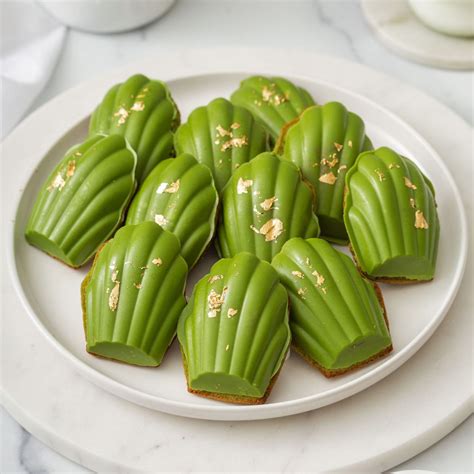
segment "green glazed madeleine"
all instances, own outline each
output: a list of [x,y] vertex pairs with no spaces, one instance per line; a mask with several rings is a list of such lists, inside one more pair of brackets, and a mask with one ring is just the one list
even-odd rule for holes
[[261,122],[275,141],[278,136],[283,126],[296,118],[308,107],[315,104],[314,100],[306,90],[281,77],[273,77],[269,78],[261,76],[252,76],[242,81],[239,88],[231,95],[231,100],[234,104],[242,106],[249,110],[257,120]]
[[372,149],[372,145],[365,133],[364,123],[359,116],[347,110],[341,103],[331,102],[321,106],[314,106],[305,110],[294,124],[284,128],[280,136],[277,148],[282,157],[296,164],[301,170],[303,175],[312,185],[316,191],[317,201],[316,213],[320,222],[322,238],[341,244],[347,243],[348,238],[343,219],[344,178],[347,172],[353,165],[356,159],[361,152]]
[[272,153],[263,153],[236,170],[224,190],[222,198],[222,218],[218,228],[218,252],[225,257],[230,257],[242,251],[248,251],[269,262],[278,253],[285,242],[293,237],[316,237],[320,234],[318,220],[313,211],[313,196],[311,188],[302,180],[300,172],[296,166],[287,160],[282,160]]
[[368,363],[392,351],[392,343],[385,319],[383,302],[381,294],[375,284],[361,276],[351,259],[335,249],[327,242],[321,239],[308,239],[294,238],[287,242],[280,253],[273,259],[272,264],[279,274],[281,281],[288,291],[291,311],[290,324],[292,335],[292,344],[299,353],[326,376],[330,377],[342,374]]
[[48,254],[74,268],[80,267],[92,257],[104,241],[109,238],[122,221],[126,207],[136,187],[135,178],[136,155],[123,137],[117,135],[104,137],[97,135],[72,148],[67,153],[42,186],[35,203],[25,231],[27,241]]
[[216,214],[218,203],[218,196],[210,170],[206,166],[199,164],[190,154],[182,154],[176,158],[168,159],[160,162],[148,176],[133,199],[127,215],[126,224],[136,224],[146,221],[153,221],[177,236],[181,244],[181,253],[187,262],[189,268],[193,267],[209,243],[215,230]]
[[436,265],[440,227],[436,206],[434,189],[431,183],[413,162],[388,148],[384,147],[371,152],[362,153],[346,176],[347,193],[345,198],[344,221],[349,235],[351,247],[360,270],[371,278],[393,283],[406,283],[433,279]]
[[120,229],[112,240],[108,241],[97,254],[92,268],[82,283],[81,294],[87,351],[92,354],[139,366],[159,366],[175,335],[179,316],[185,305],[184,290],[187,273],[187,264],[180,254],[180,245],[177,237],[151,222],[145,222],[137,225],[128,225]]
[[289,347],[290,333],[288,318],[288,295],[271,265],[248,253],[241,253],[230,259],[223,259],[214,264],[209,274],[202,278],[195,287],[190,301],[180,317],[178,328],[178,337],[182,350],[189,391],[202,396],[235,403],[248,404],[264,403],[272,387]]
[[181,125],[176,132],[174,141],[177,154],[184,153],[190,153],[201,163],[209,167],[213,175],[217,189],[221,192],[234,170],[260,153],[266,151],[267,143],[267,134],[261,125],[255,121],[250,112],[239,106],[235,106],[226,99],[219,98],[210,102],[207,106],[199,107],[192,111],[186,123]]
[[179,124],[179,112],[167,86],[162,81],[152,80],[140,74],[129,77],[124,83],[117,84],[108,91],[102,101],[92,114],[89,127],[89,134],[93,135],[97,133],[108,134],[118,134],[125,137],[137,154],[137,163],[136,176],[137,182],[141,183],[151,170],[161,161],[171,156],[173,152],[173,132]]

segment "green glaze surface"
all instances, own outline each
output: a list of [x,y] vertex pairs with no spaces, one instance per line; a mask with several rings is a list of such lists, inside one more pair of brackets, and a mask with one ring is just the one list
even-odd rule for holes
[[137,182],[141,183],[151,170],[161,161],[171,156],[173,152],[173,132],[179,124],[179,112],[166,85],[162,81],[152,80],[140,74],[129,77],[124,83],[117,84],[110,89],[92,115],[89,127],[89,135],[98,133],[109,134],[118,134],[125,137],[137,154],[137,163],[136,176]]
[[344,213],[344,219],[353,251],[359,266],[364,273],[373,278],[413,280],[430,280],[434,277],[440,229],[433,186],[413,162],[386,147],[361,154],[353,167],[346,176],[347,192]]
[[176,158],[168,159],[160,162],[148,176],[134,198],[128,212],[126,224],[135,224],[145,221],[153,221],[174,234],[179,238],[181,245],[181,253],[190,268],[195,264],[209,243],[214,233],[218,200],[218,196],[210,170],[206,166],[199,164],[190,154],[182,154]]
[[278,275],[271,265],[248,253],[241,253],[230,259],[223,259],[214,264],[209,274],[202,278],[195,287],[190,302],[181,315],[178,328],[178,338],[186,359],[188,383],[191,389],[203,391],[261,398],[265,394],[271,379],[281,367],[290,342],[290,331],[288,321],[288,298],[286,290],[279,282]]
[[391,339],[384,319],[383,310],[372,284],[360,275],[351,259],[335,249],[327,242],[321,239],[308,239],[294,238],[287,242],[272,262],[289,294],[291,311],[290,320],[293,344],[320,366],[328,371],[347,369],[368,360],[385,349],[391,346]]
[[234,104],[242,106],[249,110],[253,114],[256,119],[260,121],[274,139],[277,138],[283,126],[289,122],[295,119],[307,108],[315,103],[310,94],[304,89],[281,77],[273,77],[269,78],[261,76],[252,76],[242,81],[239,88],[231,95],[231,100]]
[[174,235],[152,222],[145,222],[137,225],[128,225],[120,229],[112,240],[108,241],[98,253],[91,270],[82,284],[82,300],[87,349],[91,353],[131,364],[145,366],[159,366],[175,335],[179,316],[185,305],[184,290],[187,273],[187,266],[180,254],[180,243]]
[[280,159],[272,153],[262,153],[248,163],[243,165],[236,170],[224,190],[222,200],[222,219],[218,228],[218,250],[223,257],[230,257],[242,251],[248,251],[269,262],[278,253],[285,242],[293,237],[316,237],[320,234],[318,220],[313,211],[313,197],[311,188],[303,181],[297,167],[289,161]]
[[316,213],[319,219],[322,237],[334,242],[342,244],[347,243],[348,238],[343,219],[344,178],[347,172],[353,165],[360,152],[372,149],[372,145],[365,133],[364,123],[359,116],[347,110],[341,103],[331,102],[321,106],[314,106],[307,109],[302,113],[298,121],[282,132],[279,150],[284,158],[290,160],[298,166],[306,179],[310,182],[316,191]]
[[123,137],[116,135],[106,137],[97,135],[70,149],[42,186],[35,203],[26,228],[25,235],[28,242],[54,257],[73,267],[80,267],[92,257],[104,241],[109,238],[121,222],[127,205],[135,189],[135,175],[136,156]]
[[252,115],[245,109],[239,106],[235,106],[226,99],[219,98],[212,101],[206,106],[196,108],[189,116],[187,122],[179,127],[175,135],[175,146],[177,154],[184,153],[190,153],[201,163],[209,167],[213,175],[217,189],[221,192],[234,170],[260,153],[266,150],[267,142],[267,134],[261,125],[255,121]]

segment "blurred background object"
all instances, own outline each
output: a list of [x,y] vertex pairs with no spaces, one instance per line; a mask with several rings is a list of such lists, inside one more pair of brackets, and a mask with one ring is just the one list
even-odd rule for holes
[[410,6],[420,20],[428,26],[439,32],[453,36],[470,37],[474,37],[474,0],[409,0]]
[[474,0],[362,0],[362,5],[365,16],[378,38],[389,48],[398,54],[419,63],[442,68],[470,70],[474,69],[474,41],[472,37],[474,33]]
[[45,0],[37,0],[47,11],[63,24],[81,30],[96,33],[113,33],[127,31],[146,25],[160,17],[174,4],[176,0],[75,0],[71,1]]

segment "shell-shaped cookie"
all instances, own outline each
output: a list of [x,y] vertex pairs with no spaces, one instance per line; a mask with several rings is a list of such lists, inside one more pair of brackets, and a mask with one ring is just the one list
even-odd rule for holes
[[290,333],[288,321],[288,295],[279,281],[277,272],[267,263],[248,253],[241,253],[230,259],[223,259],[214,264],[209,274],[202,278],[195,287],[190,302],[181,315],[178,327],[178,338],[182,349],[189,390],[200,395],[237,403],[263,403],[267,397],[273,381],[282,365],[290,343]]
[[293,346],[303,357],[329,377],[352,370],[384,355],[392,350],[391,340],[385,319],[383,302],[380,291],[374,284],[360,275],[351,259],[335,249],[327,242],[321,239],[307,239],[296,238],[287,242],[272,262],[289,294],[291,312],[290,319]]
[[393,283],[426,280],[434,278],[440,229],[436,206],[434,189],[431,183],[413,162],[388,148],[384,147],[371,152],[361,154],[353,167],[346,176],[347,191],[345,200],[344,221],[349,235],[351,247],[359,267],[368,277]]
[[210,170],[206,166],[199,164],[190,154],[182,154],[176,158],[168,159],[159,163],[142,184],[132,202],[127,215],[126,224],[137,224],[144,221],[153,221],[174,234],[179,238],[181,245],[181,253],[187,262],[189,268],[193,267],[209,243],[215,230],[216,214],[218,202],[218,196]]
[[104,137],[98,134],[69,150],[41,188],[26,227],[25,235],[28,242],[50,255],[73,267],[79,267],[86,263],[95,253],[103,242],[109,237],[121,222],[127,205],[135,189],[135,177],[136,156],[123,137],[117,135]]
[[175,335],[179,316],[185,305],[184,290],[187,273],[187,266],[180,254],[180,245],[177,237],[151,222],[145,222],[137,225],[127,225],[120,229],[112,240],[108,241],[97,254],[92,268],[82,283],[81,293],[85,334],[87,351],[93,354],[131,364],[143,366],[159,366]]
[[277,138],[283,126],[289,122],[295,119],[307,108],[315,103],[309,92],[286,79],[279,77],[274,77],[252,76],[242,81],[239,88],[232,94],[231,100],[234,104],[242,106],[249,110],[259,122],[260,121],[274,139]]
[[179,124],[180,119],[179,112],[167,86],[162,81],[152,80],[142,74],[137,74],[128,78],[125,82],[117,84],[110,89],[92,115],[89,127],[89,135],[98,133],[109,134],[118,134],[125,137],[137,154],[136,180],[140,184],[151,170],[161,161],[171,156],[173,151],[173,132]]
[[251,113],[242,107],[234,105],[226,99],[219,98],[210,102],[207,106],[199,107],[192,111],[186,122],[179,127],[175,135],[175,145],[176,153],[190,153],[201,163],[209,167],[213,175],[217,189],[221,192],[234,170],[260,153],[266,150],[267,144],[267,134],[261,125],[255,121]]
[[237,169],[224,190],[222,198],[222,218],[218,228],[218,249],[223,257],[230,257],[242,251],[248,251],[269,262],[278,253],[285,242],[293,237],[316,237],[320,234],[318,220],[313,210],[313,197],[311,188],[302,179],[298,167],[286,160],[282,160],[272,153],[263,153]]
[[347,110],[341,103],[331,102],[321,106],[310,107],[304,111],[296,122],[283,129],[277,145],[277,150],[283,158],[290,160],[299,167],[305,179],[309,181],[316,191],[316,210],[321,228],[322,237],[337,243],[347,243],[348,238],[343,219],[344,178],[347,172],[353,165],[356,159],[361,152],[372,149],[372,145],[365,133],[364,123],[359,116]]

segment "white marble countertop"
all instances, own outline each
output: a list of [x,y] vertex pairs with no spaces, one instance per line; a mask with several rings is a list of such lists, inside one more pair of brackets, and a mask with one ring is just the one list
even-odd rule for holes
[[[308,1],[302,0],[270,2],[266,0],[255,1],[245,0],[182,0],[161,20],[143,29],[130,33],[114,35],[91,35],[70,30],[56,70],[45,90],[33,106],[32,110],[81,81],[95,77],[110,69],[144,56],[150,51],[165,51],[171,48],[257,46],[294,48],[334,55],[365,64],[386,73],[391,74],[423,90],[450,107],[471,124],[473,120],[472,93],[473,73],[434,69],[408,62],[385,49],[376,39],[364,19],[358,1],[345,0]],[[86,470],[55,453],[26,432],[3,410],[1,417],[1,459],[0,472],[87,472]],[[420,469],[450,472],[473,472],[472,445],[474,425],[472,417],[447,437],[428,450],[402,465],[398,469]]]

